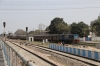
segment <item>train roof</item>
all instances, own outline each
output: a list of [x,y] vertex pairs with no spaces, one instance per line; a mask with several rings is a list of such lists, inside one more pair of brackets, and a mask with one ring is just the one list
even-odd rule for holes
[[44,35],[32,35],[35,36],[58,36],[60,34],[46,34]]
[[[28,35],[30,37],[34,36],[32,37],[39,36],[54,36],[65,35],[79,35],[77,34],[47,34],[41,35],[43,34],[39,35]],[[11,35],[14,36],[22,36],[23,37],[27,35],[13,35]]]
[[38,36],[54,36],[65,35],[79,35],[77,34],[47,34],[43,35],[33,35],[33,37]]

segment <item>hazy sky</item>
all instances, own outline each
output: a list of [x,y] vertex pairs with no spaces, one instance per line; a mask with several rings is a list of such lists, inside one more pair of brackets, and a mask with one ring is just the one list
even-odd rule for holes
[[83,21],[87,24],[90,24],[90,22],[98,17],[100,13],[100,0],[0,0],[0,33],[4,32],[3,31],[3,22],[7,22],[6,29],[7,34],[9,32],[7,31],[14,32],[18,29],[24,29],[24,31],[26,27],[29,27],[29,30],[38,29],[38,25],[41,23],[47,26],[49,26],[51,21],[52,20],[56,17],[59,17],[64,18],[64,21],[69,24],[71,24],[73,22],[78,22]]

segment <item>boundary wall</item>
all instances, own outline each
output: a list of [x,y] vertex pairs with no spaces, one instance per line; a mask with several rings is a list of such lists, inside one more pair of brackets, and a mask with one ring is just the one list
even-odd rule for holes
[[51,49],[60,51],[72,54],[77,55],[83,57],[89,58],[95,60],[100,61],[100,52],[87,50],[76,48],[69,47],[65,46],[56,45],[54,44],[50,44],[49,47]]

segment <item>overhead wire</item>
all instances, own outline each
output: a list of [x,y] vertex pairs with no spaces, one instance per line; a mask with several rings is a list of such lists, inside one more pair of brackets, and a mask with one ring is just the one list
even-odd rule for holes
[[[6,4],[1,4],[1,5],[5,5],[6,6],[7,5],[7,6],[24,6],[27,5],[27,6],[32,6],[33,5],[33,6],[41,6],[42,5],[42,6],[46,6],[46,5],[52,6],[52,5],[58,5],[59,7],[60,5],[79,5],[79,4],[83,4],[84,5],[84,4],[97,4],[97,3],[100,3],[100,1],[96,1],[96,0],[95,1],[82,1],[82,2],[79,2],[77,1],[77,2],[74,2],[72,1],[72,2],[68,2],[66,1],[67,2],[53,3],[51,4],[47,2],[47,4],[44,4],[44,2],[43,3],[41,2],[38,4],[38,1],[37,4],[33,1],[32,2],[29,1],[29,2],[25,2],[25,1],[15,1],[16,3],[14,4],[14,1],[12,1],[10,2],[8,1],[9,3],[8,4],[6,3]],[[10,3],[12,2],[12,4],[9,4]],[[52,1],[51,1],[52,2]],[[17,3],[17,4],[16,4]],[[42,3],[42,4],[41,4]]]
[[1,6],[57,6],[70,5],[84,5],[89,4],[87,5],[91,4],[93,5],[94,4],[99,4],[100,2],[98,2],[86,3],[80,2],[82,3],[65,3],[67,2],[60,4],[35,4],[31,3],[25,4],[1,4]]
[[100,8],[100,7],[82,7],[74,8],[76,7],[72,8],[73,7],[69,8],[58,8],[54,9],[56,8],[52,9],[54,8],[48,9],[42,9],[44,8],[40,9],[35,9],[37,8],[31,9],[33,8],[29,9],[21,9],[23,8],[19,9],[10,9],[12,8],[4,9],[0,9],[1,10],[62,10],[75,9],[93,9]]
[[[56,10],[54,11],[59,10],[71,10],[69,9],[73,10],[86,9],[96,9],[100,8],[100,6],[84,6],[86,7],[83,6],[81,7],[67,7],[53,8],[30,8],[31,9],[27,8],[0,8],[0,10],[23,10],[21,11],[25,10],[23,11],[28,10]],[[84,5],[89,4],[85,2],[88,2],[93,5],[93,4],[97,4],[100,3],[100,1],[99,0],[97,1],[98,0],[85,1],[82,0],[82,2],[77,2],[79,3],[71,1],[74,3],[68,3],[67,1],[67,4],[66,3],[65,1],[65,4],[64,3],[62,4],[58,3],[57,5],[57,3],[49,4],[49,6],[54,6],[55,5],[59,6],[64,5],[70,5],[74,4],[72,5],[78,5],[83,4]],[[39,6],[42,6],[43,6],[47,5],[45,6],[48,7],[47,4],[46,4],[43,4]],[[19,2],[24,2],[25,4],[25,1],[16,1],[20,3],[19,5],[22,4]],[[36,5],[33,4],[33,5],[35,7],[36,7],[37,5],[38,7],[39,5],[38,3],[38,5],[34,4]],[[14,6],[14,5],[9,4],[9,5]],[[15,6],[19,6],[18,5],[19,4],[15,5]],[[23,7],[25,5],[24,3]],[[10,1],[13,2],[15,1]],[[1,5],[3,5],[2,3]],[[33,2],[33,1],[32,0],[32,2]],[[6,4],[5,3],[5,5],[6,5]],[[8,6],[8,5],[7,4],[7,6]],[[27,4],[27,6],[28,6],[28,5]],[[31,4],[31,6],[32,6],[32,5]]]

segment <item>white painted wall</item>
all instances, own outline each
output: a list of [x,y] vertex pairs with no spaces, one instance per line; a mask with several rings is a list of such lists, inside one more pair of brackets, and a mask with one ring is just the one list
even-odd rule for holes
[[97,41],[95,40],[100,41],[100,37],[92,37],[92,41]]
[[[29,37],[29,42],[30,42],[34,41],[34,37]],[[31,39],[32,39],[32,40],[31,41]]]

